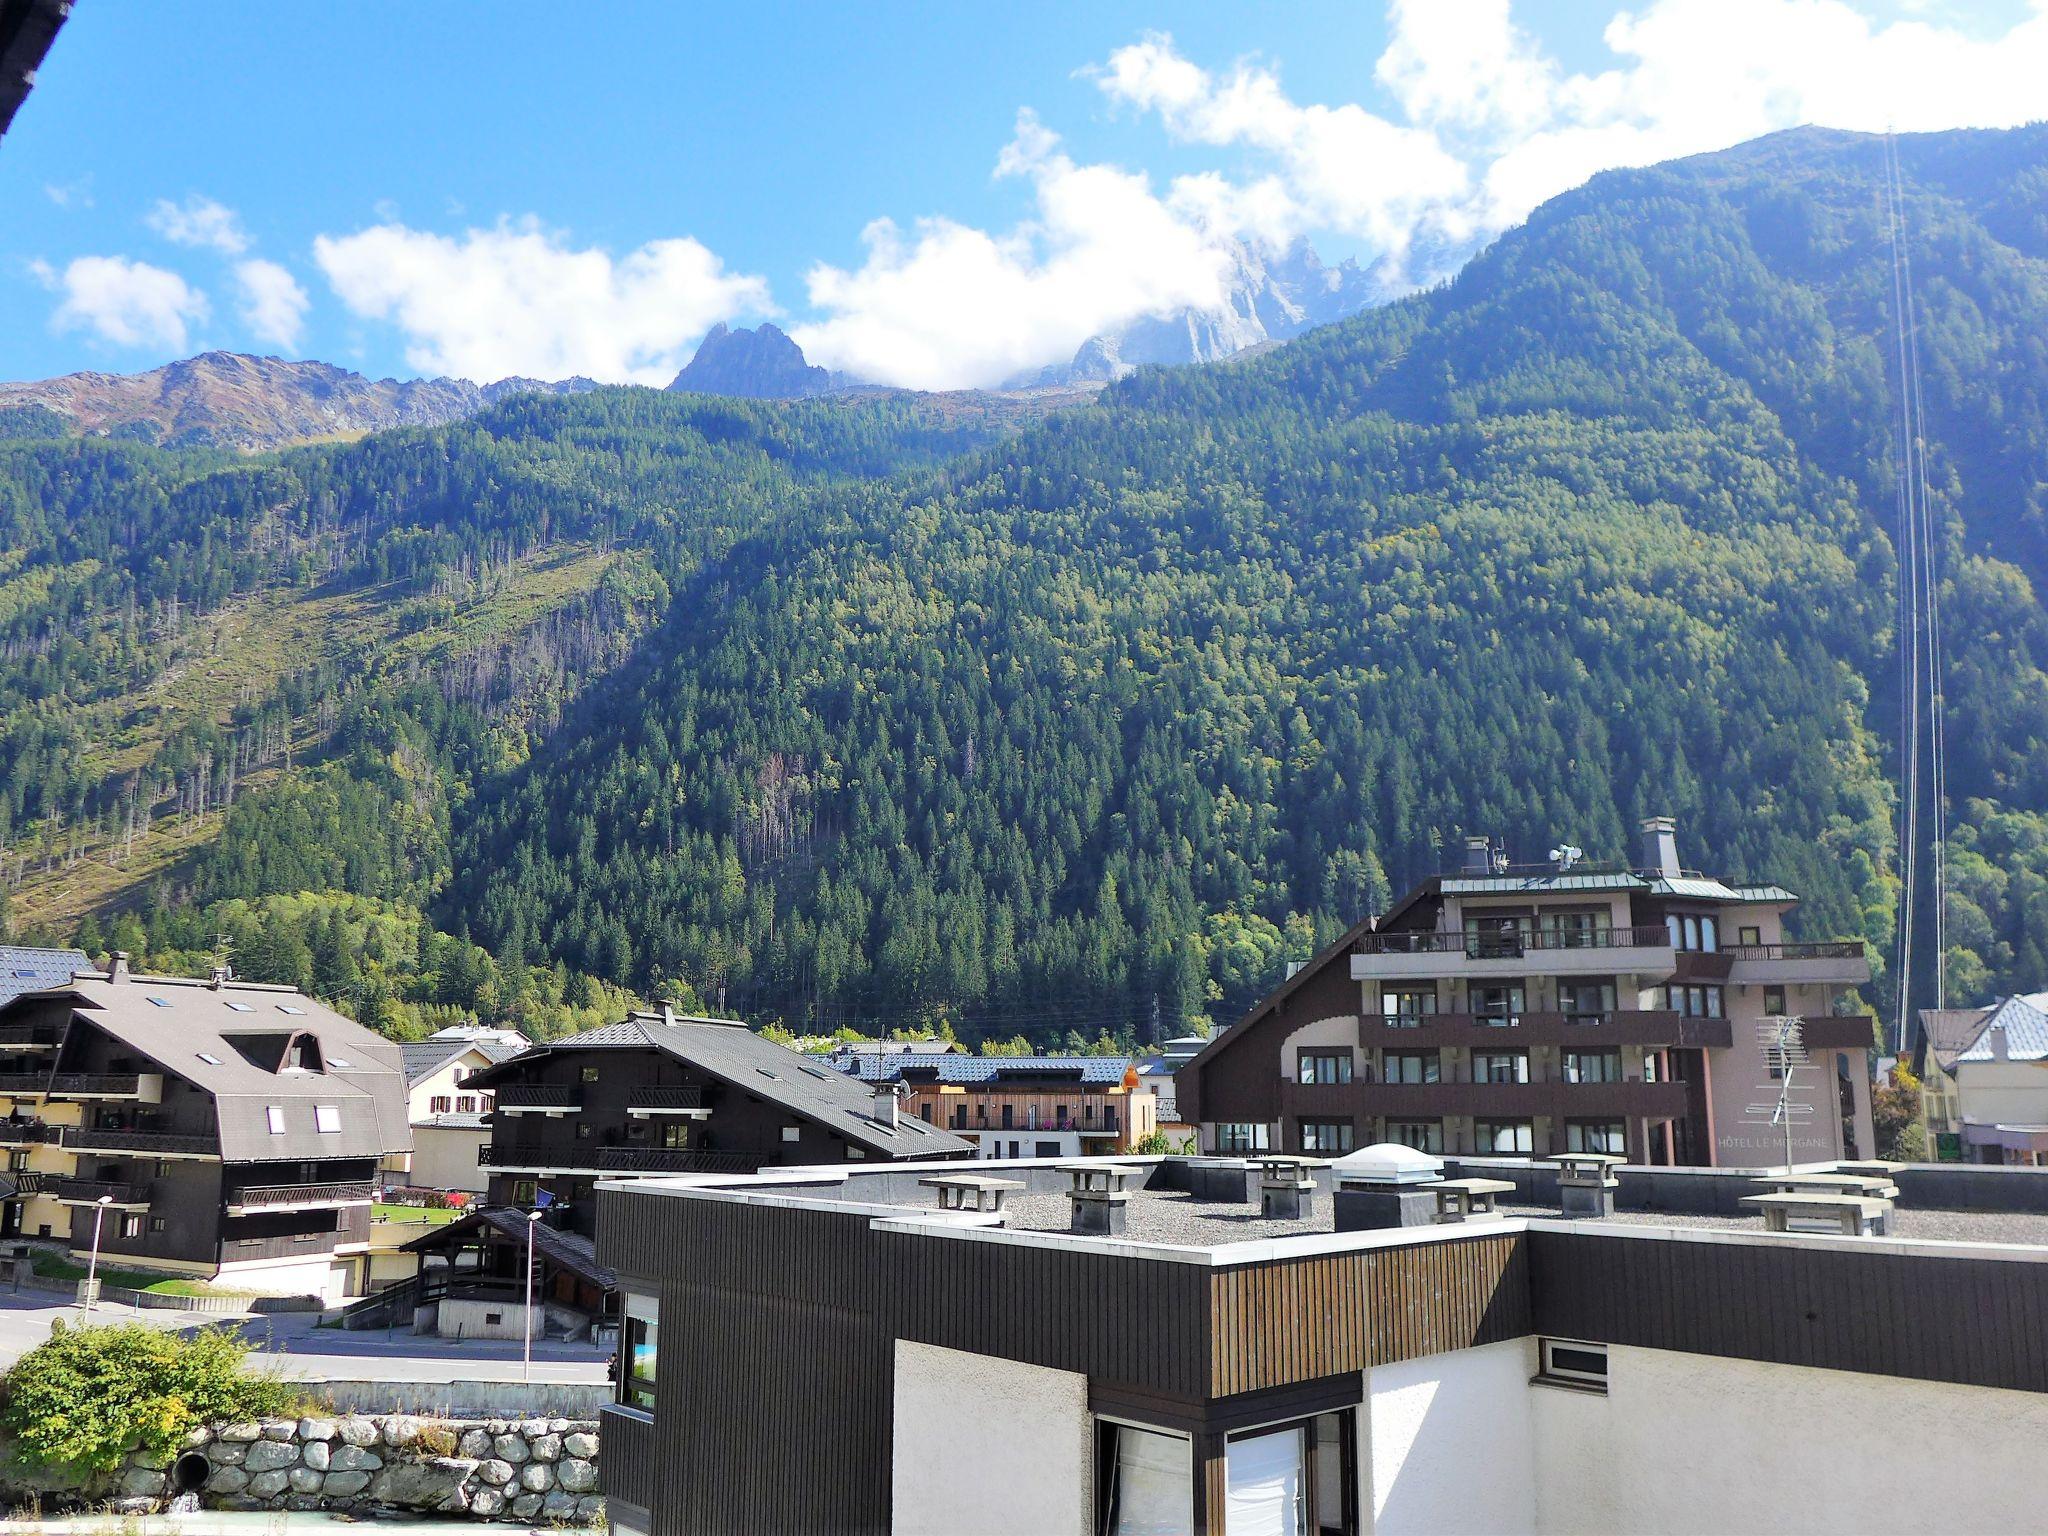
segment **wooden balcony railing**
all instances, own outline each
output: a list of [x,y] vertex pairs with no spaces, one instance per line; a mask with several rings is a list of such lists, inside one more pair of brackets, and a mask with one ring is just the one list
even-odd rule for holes
[[1520,958],[1525,953],[1670,946],[1669,932],[1663,926],[1645,925],[1591,930],[1541,930],[1526,932],[1479,931],[1452,933],[1425,931],[1370,934],[1359,940],[1358,953],[1393,955],[1448,954],[1474,959]]
[[626,1105],[629,1111],[671,1111],[694,1110],[703,1108],[703,1089],[699,1084],[679,1085],[651,1085],[632,1088],[627,1091]]
[[226,1201],[230,1207],[250,1210],[371,1203],[375,1187],[368,1181],[339,1182],[252,1186],[228,1192]]
[[91,1205],[108,1196],[115,1205],[148,1204],[147,1186],[124,1181],[93,1180],[58,1176],[47,1181],[45,1190],[62,1203]]
[[48,1079],[48,1090],[51,1094],[78,1097],[135,1097],[141,1093],[140,1074],[74,1073],[57,1073]]
[[67,1128],[46,1124],[38,1120],[0,1119],[0,1146],[21,1146],[43,1144],[56,1145],[64,1143]]
[[66,1128],[62,1139],[65,1145],[81,1150],[122,1151],[163,1154],[181,1153],[199,1155],[218,1154],[218,1141],[210,1136],[167,1132],[141,1128]]
[[759,1152],[698,1151],[681,1149],[622,1147],[604,1147],[597,1150],[597,1168],[603,1172],[752,1173],[773,1159],[771,1154]]
[[505,1084],[493,1090],[495,1107],[499,1109],[556,1109],[573,1111],[581,1107],[582,1099],[581,1084],[530,1084]]

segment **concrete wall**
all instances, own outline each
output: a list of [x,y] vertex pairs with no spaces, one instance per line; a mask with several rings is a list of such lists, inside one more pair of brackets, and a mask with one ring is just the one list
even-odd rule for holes
[[1088,1536],[1093,1500],[1092,1429],[1086,1376],[900,1340],[895,1345],[892,1469],[892,1530],[896,1536]]
[[[1365,1454],[1373,1536],[1531,1536],[1537,1531],[1536,1456],[1528,1400],[1535,1356],[1530,1341],[1517,1340],[1375,1368],[1370,1374]],[[1639,1475],[1658,1464],[1654,1461],[1633,1467]]]
[[1547,1533],[1843,1532],[2016,1531],[2039,1528],[2042,1499],[2031,1469],[2048,1434],[2048,1396],[1614,1346],[1609,1349],[1610,1393],[1607,1397],[1529,1386],[1537,1477],[1537,1530]]
[[464,1191],[482,1194],[488,1185],[488,1175],[478,1162],[479,1149],[491,1142],[490,1130],[447,1127],[415,1123],[412,1130],[414,1146],[407,1178],[413,1188]]
[[273,1295],[318,1296],[332,1303],[341,1301],[349,1294],[348,1279],[354,1265],[328,1251],[315,1250],[300,1258],[255,1260],[221,1265],[213,1279],[223,1288]]

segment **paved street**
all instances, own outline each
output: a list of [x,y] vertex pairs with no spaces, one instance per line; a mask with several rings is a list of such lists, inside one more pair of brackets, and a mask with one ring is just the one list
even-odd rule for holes
[[[187,1313],[104,1305],[93,1314],[98,1321],[137,1321],[150,1326],[187,1330],[224,1323],[237,1327],[256,1347],[279,1354],[288,1373],[309,1381],[376,1379],[396,1381],[519,1381],[522,1376],[521,1348],[517,1342],[469,1340],[451,1341],[399,1332],[317,1329],[314,1314],[284,1314],[243,1317],[211,1317]],[[0,1296],[0,1371],[48,1336],[53,1319],[76,1323],[80,1310],[48,1293],[24,1292]],[[548,1341],[535,1343],[532,1378],[536,1382],[591,1384],[604,1382],[610,1347]]]

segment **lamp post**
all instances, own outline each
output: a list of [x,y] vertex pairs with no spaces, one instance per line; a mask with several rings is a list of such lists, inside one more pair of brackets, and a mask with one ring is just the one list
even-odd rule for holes
[[523,1362],[523,1381],[531,1382],[531,1354],[533,1338],[533,1287],[535,1231],[542,1212],[539,1208],[525,1214],[528,1224],[526,1252]]
[[96,1270],[104,1216],[113,1199],[112,1195],[104,1194],[95,1201],[95,1221],[86,1282],[86,1297],[82,1313],[89,1315],[97,1299]]

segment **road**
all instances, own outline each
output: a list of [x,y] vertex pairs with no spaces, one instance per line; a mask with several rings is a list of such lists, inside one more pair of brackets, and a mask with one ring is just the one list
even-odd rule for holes
[[[94,1320],[131,1322],[183,1331],[226,1323],[234,1327],[260,1349],[275,1355],[286,1374],[309,1381],[381,1380],[415,1382],[520,1381],[524,1373],[520,1343],[474,1339],[453,1341],[401,1332],[316,1329],[317,1315],[301,1313],[225,1317],[105,1305],[95,1309]],[[26,1292],[0,1295],[0,1371],[48,1337],[54,1319],[75,1325],[81,1314],[75,1305],[58,1302],[53,1294]],[[610,1347],[549,1340],[534,1343],[531,1379],[536,1382],[595,1385],[606,1381]]]

